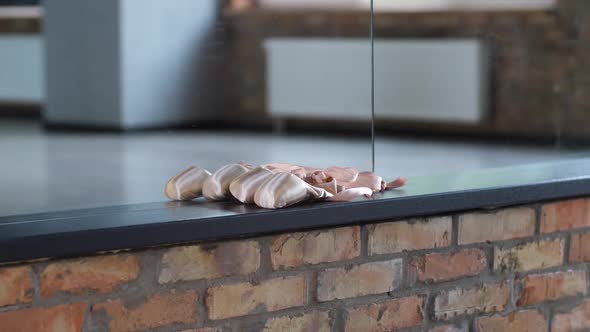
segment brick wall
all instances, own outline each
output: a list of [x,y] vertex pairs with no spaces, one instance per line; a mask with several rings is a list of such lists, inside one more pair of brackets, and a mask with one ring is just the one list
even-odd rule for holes
[[[453,133],[468,133],[544,137],[590,137],[590,67],[587,59],[590,52],[590,7],[586,0],[560,0],[560,7],[551,10],[471,12],[397,13],[377,13],[374,31],[379,38],[433,37],[438,38],[479,38],[491,45],[492,83],[489,114],[480,125],[464,125],[449,123],[427,123],[423,121],[381,120],[377,124],[379,128],[396,130],[409,129],[437,130]],[[226,15],[230,32],[228,71],[226,90],[228,104],[226,118],[239,122],[260,121],[268,117],[266,110],[265,57],[261,42],[268,37],[344,37],[368,38],[369,14],[362,12],[267,11],[263,10]]]
[[588,294],[590,258],[590,199],[572,200],[494,210],[469,212],[451,215],[318,230],[220,242],[204,243],[71,259],[8,265],[0,269],[0,331],[60,331],[137,331],[141,330],[218,332],[223,331],[413,331],[566,331],[590,329],[590,298]]

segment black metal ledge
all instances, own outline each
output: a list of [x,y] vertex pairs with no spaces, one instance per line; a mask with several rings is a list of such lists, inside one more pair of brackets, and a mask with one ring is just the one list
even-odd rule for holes
[[451,174],[411,178],[405,189],[379,194],[374,200],[350,203],[321,203],[304,205],[282,210],[265,210],[228,202],[214,203],[199,201],[185,203],[167,202],[7,217],[0,218],[0,262],[10,262],[49,257],[67,257],[119,249],[133,249],[186,242],[225,239],[344,225],[371,223],[372,222],[450,213],[467,210],[514,205],[590,195],[590,159],[580,159],[574,161],[540,164],[480,171],[471,173]]

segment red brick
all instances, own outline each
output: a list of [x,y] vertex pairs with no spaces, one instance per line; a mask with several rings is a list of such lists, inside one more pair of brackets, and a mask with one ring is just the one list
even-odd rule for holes
[[213,279],[226,276],[239,275],[245,275],[253,273],[259,268],[260,262],[260,250],[258,242],[254,241],[236,241],[210,245],[185,246],[173,248],[169,250],[163,255],[162,262],[162,267],[159,276],[159,283],[166,283],[184,280]]
[[571,239],[569,257],[569,261],[574,263],[581,262],[590,262],[590,233],[585,234],[572,234]]
[[139,273],[139,260],[136,256],[128,255],[110,255],[93,257],[61,262],[51,263],[44,269],[40,275],[40,284],[42,296],[47,298],[58,292],[65,292],[77,294],[84,290],[96,291],[102,293],[106,293],[112,291],[115,286],[123,284],[136,279]]
[[444,291],[435,297],[435,317],[438,319],[450,319],[456,316],[467,314],[472,314],[478,312],[488,313],[489,312],[503,311],[508,301],[510,293],[510,287],[506,284],[484,284],[486,285],[464,289],[460,288]]
[[459,230],[458,241],[460,245],[476,243],[499,241],[533,236],[535,227],[535,213],[533,209],[529,208],[512,208],[497,211],[493,213],[470,213],[459,216]]
[[396,253],[406,250],[416,250],[446,247],[450,245],[452,230],[452,221],[451,217],[440,217],[427,219],[413,220],[409,222],[396,222],[373,225],[369,225],[369,242],[368,249],[370,255]]
[[449,253],[433,253],[413,258],[410,263],[409,276],[411,281],[419,280],[423,282],[437,282],[451,280],[466,277],[478,275],[487,268],[487,260],[484,252],[479,249],[466,249],[457,252]]
[[524,272],[537,269],[544,269],[559,266],[563,264],[564,250],[564,242],[560,239],[555,240],[551,240],[528,243],[516,247],[505,249],[495,248],[494,266],[494,270]]
[[191,324],[197,322],[196,312],[197,300],[197,294],[193,292],[178,293],[173,291],[170,293],[163,293],[157,294],[150,298],[140,305],[128,306],[119,299],[100,304],[94,305],[92,311],[99,311],[104,310],[110,319],[109,328],[111,332],[119,332],[136,331],[156,328],[171,325],[176,323]]
[[305,314],[301,316],[296,316],[292,317],[288,316],[268,319],[262,332],[280,332],[284,331],[297,332],[305,332],[309,331],[318,332],[331,332],[331,327],[330,318],[328,312],[315,312],[313,313]]
[[87,305],[83,303],[77,304],[69,304],[46,308],[34,308],[0,313],[0,332],[14,332],[18,331],[35,332],[78,332],[82,330]]
[[587,199],[578,199],[574,200],[564,201],[543,205],[542,209],[541,220],[541,233],[547,233],[561,231],[584,227],[590,227],[590,209]]
[[303,306],[305,298],[305,281],[304,277],[297,276],[295,277],[277,278],[263,281],[258,284],[254,285],[250,283],[241,283],[218,286],[209,289],[206,302],[209,312],[209,318],[214,320],[247,315],[255,313],[275,311],[293,307]]
[[396,259],[391,261],[375,262],[358,265],[350,267],[344,267],[328,269],[320,273],[318,279],[318,300],[323,302],[337,299],[341,299],[376,294],[387,293],[399,287],[402,277],[402,259]]
[[585,301],[570,311],[565,313],[556,314],[554,317],[551,332],[557,332],[584,331],[590,330],[590,300],[585,300]]
[[350,332],[378,332],[391,331],[419,326],[424,321],[423,312],[424,298],[417,296],[393,300],[380,304],[374,304],[367,306],[348,310],[348,318],[347,316],[345,331]]
[[534,12],[527,15],[527,23],[531,24],[532,25],[545,25],[551,27],[557,23],[556,20],[556,16],[552,15],[547,12]]
[[274,240],[271,247],[271,259],[274,270],[281,268],[301,266],[307,264],[315,264],[338,261],[347,260],[354,258],[360,255],[360,227],[349,227],[304,233],[296,233],[281,235]]
[[30,267],[15,267],[13,268],[4,268],[0,269],[0,307],[5,306],[32,302],[33,286],[32,278],[31,274],[32,272]]
[[517,303],[519,306],[530,305],[548,301],[557,300],[565,297],[569,297],[586,294],[587,283],[586,279],[586,275],[584,271],[570,271],[566,272],[560,272],[532,275],[526,276],[523,281],[523,290]]
[[543,314],[535,310],[528,310],[526,311],[521,311],[510,314],[506,316],[497,315],[489,317],[481,317],[476,319],[476,331],[481,332],[548,332],[548,323]]

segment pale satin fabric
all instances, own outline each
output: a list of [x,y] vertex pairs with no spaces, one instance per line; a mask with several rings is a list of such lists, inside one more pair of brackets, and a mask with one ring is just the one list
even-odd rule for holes
[[368,199],[371,198],[374,192],[371,188],[364,187],[358,188],[347,189],[340,192],[335,195],[328,200],[333,201],[346,202],[354,200],[360,198],[364,198]]
[[202,190],[204,182],[211,176],[211,173],[199,167],[192,166],[172,178],[167,184],[165,190],[166,196],[172,200],[177,200],[181,201],[186,200],[192,200],[202,196]]
[[241,164],[231,164],[223,167],[211,175],[203,184],[203,195],[206,199],[214,201],[228,199],[226,198],[231,198],[230,187],[232,181],[242,175],[247,173],[250,169],[246,166]]
[[256,191],[263,184],[272,176],[276,173],[265,167],[261,166],[255,168],[248,172],[234,179],[230,185],[230,191],[233,197],[245,204],[253,204]]
[[305,201],[324,199],[333,195],[321,188],[311,186],[299,177],[293,174],[285,172],[279,172],[274,174],[256,190],[254,200],[257,206],[269,209],[278,209],[283,208]]
[[356,168],[346,167],[331,167],[324,169],[280,163],[262,165],[255,168],[242,162],[235,164],[226,165],[213,174],[197,167],[192,167],[173,177],[166,186],[166,196],[173,200],[192,200],[202,195],[209,200],[224,200],[234,198],[245,204],[255,204],[261,208],[275,209],[284,208],[301,202],[321,200],[336,201],[349,201],[361,199],[371,199],[375,192],[390,190],[404,186],[407,181],[401,177],[391,182],[387,183],[379,176],[371,172],[359,172]]

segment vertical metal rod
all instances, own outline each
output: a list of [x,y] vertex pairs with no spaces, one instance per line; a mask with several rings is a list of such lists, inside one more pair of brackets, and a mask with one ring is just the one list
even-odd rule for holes
[[374,34],[374,0],[370,0],[370,29],[371,51],[371,133],[372,155],[372,171],[375,172],[375,109],[375,65],[374,42],[375,41]]

